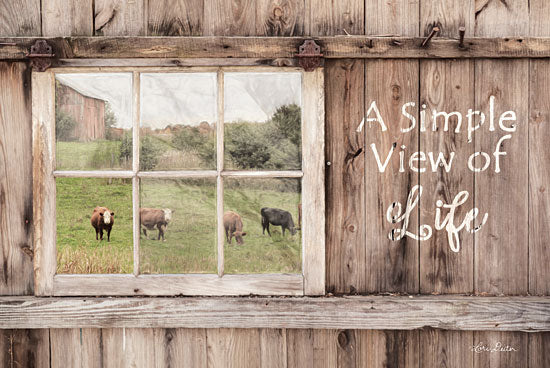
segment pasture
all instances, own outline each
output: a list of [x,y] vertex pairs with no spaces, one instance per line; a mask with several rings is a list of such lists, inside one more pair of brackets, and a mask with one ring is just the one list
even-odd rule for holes
[[[98,179],[65,178],[57,180],[57,221],[58,273],[132,273],[133,261],[131,181],[120,179]],[[140,273],[216,273],[216,192],[215,181],[211,179],[189,179],[169,180],[143,179],[140,188],[141,207],[170,208],[174,211],[171,222],[166,229],[166,242],[156,240],[158,230],[148,231],[150,239],[146,239],[142,232],[140,251]],[[238,247],[235,241],[225,245],[225,273],[263,273],[278,272],[301,273],[301,232],[292,237],[288,232],[283,238],[280,228],[271,227],[272,237],[262,234],[260,209],[267,206],[285,209],[291,212],[297,227],[297,205],[300,200],[298,189],[299,181],[295,179],[265,179],[231,180],[227,179],[225,186],[224,200],[225,210],[237,211],[242,217],[245,231],[244,244]],[[115,222],[111,235],[111,242],[95,240],[95,231],[90,223],[91,212],[96,205],[103,205],[115,212]]]

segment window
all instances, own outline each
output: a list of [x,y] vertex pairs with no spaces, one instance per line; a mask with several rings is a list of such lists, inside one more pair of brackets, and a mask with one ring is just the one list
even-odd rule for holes
[[188,68],[92,67],[54,68],[42,73],[32,72],[33,120],[35,267],[36,295],[318,295],[324,293],[324,109],[322,68],[310,73],[293,67],[249,67],[192,67]]

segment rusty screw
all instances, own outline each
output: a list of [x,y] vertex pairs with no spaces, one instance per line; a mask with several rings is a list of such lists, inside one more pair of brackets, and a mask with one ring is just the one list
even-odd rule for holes
[[459,26],[459,48],[464,48],[464,41],[465,31],[466,31],[465,27],[461,26],[460,28]]
[[432,38],[438,33],[439,33],[440,29],[440,28],[436,26],[434,27],[433,27],[430,33],[424,40],[421,45],[421,47],[426,47],[429,43]]

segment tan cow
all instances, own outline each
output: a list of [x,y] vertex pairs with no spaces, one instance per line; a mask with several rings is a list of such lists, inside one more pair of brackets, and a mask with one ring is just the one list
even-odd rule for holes
[[158,241],[162,237],[163,241],[165,241],[164,233],[167,225],[171,220],[172,215],[173,211],[167,208],[163,209],[149,208],[140,208],[140,222],[144,235],[148,238],[147,230],[153,230],[156,226],[158,230]]
[[107,232],[108,241],[110,241],[110,235],[112,227],[114,223],[114,212],[110,211],[109,209],[105,207],[98,206],[94,208],[91,219],[91,223],[94,228],[96,232],[96,240],[98,240],[98,233],[100,237],[99,240],[103,240],[103,229]]
[[223,221],[225,230],[226,238],[229,244],[231,244],[232,237],[235,236],[238,245],[242,245],[244,242],[242,237],[246,235],[246,232],[243,232],[243,223],[240,215],[235,212],[231,211],[224,212]]

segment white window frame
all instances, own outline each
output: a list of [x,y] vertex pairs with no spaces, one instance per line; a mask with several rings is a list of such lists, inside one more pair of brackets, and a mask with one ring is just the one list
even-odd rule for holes
[[[35,296],[72,296],[189,295],[218,295],[323,295],[325,291],[325,217],[324,164],[324,72],[322,67],[308,73],[297,67],[267,67],[263,66],[217,67],[69,67],[53,68],[43,72],[32,72],[33,175],[34,261]],[[132,171],[55,171],[55,73],[95,73],[100,72],[133,72],[133,142],[139,142],[139,93],[140,73],[155,72],[218,72],[217,170],[207,171],[184,171],[177,177],[217,177],[217,216],[218,274],[169,274],[139,275],[139,205],[138,180],[142,177],[175,178],[172,172],[139,172],[139,146],[134,143]],[[264,171],[223,171],[223,76],[222,72],[271,72],[292,71],[302,73],[302,170],[272,172]],[[223,181],[224,177],[289,177],[302,178],[302,274],[223,274],[223,254],[225,238],[222,218],[223,214]],[[134,274],[56,274],[56,177],[94,177],[133,178]]]

